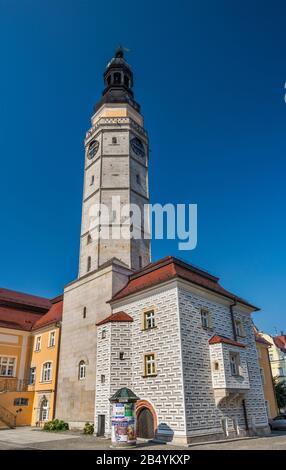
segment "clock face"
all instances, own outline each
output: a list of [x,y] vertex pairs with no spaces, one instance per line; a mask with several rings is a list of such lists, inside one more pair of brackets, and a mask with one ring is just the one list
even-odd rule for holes
[[89,159],[95,158],[94,157],[98,151],[99,147],[99,141],[95,140],[93,140],[90,144],[88,149],[88,153],[87,155]]
[[132,149],[136,155],[141,157],[142,159],[145,155],[145,150],[144,146],[142,142],[138,137],[135,137],[130,141]]

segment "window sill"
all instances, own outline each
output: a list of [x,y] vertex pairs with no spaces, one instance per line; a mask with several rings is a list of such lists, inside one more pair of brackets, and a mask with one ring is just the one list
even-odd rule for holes
[[157,373],[153,374],[145,375],[142,375],[142,378],[152,378],[157,377]]
[[153,326],[155,327],[146,328],[142,328],[141,332],[142,331],[151,331],[158,328],[157,326]]
[[203,329],[207,331],[214,331],[214,329],[215,328],[211,327],[202,326]]
[[55,347],[55,345],[50,345],[52,346],[48,346],[48,349],[51,349]]
[[37,350],[34,350],[35,353],[41,352],[41,349]]
[[40,381],[39,384],[48,384],[52,383],[52,380],[47,380],[49,381]]

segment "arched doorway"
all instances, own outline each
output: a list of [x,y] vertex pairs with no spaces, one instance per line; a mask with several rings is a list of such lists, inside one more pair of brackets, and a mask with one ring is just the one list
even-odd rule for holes
[[45,397],[44,399],[42,399],[40,407],[40,413],[39,420],[42,421],[48,421],[49,408],[48,401]]
[[143,407],[139,409],[137,416],[137,429],[136,431],[137,437],[142,438],[149,439],[154,438],[155,433],[154,424],[154,420],[153,415],[149,409],[145,407]]

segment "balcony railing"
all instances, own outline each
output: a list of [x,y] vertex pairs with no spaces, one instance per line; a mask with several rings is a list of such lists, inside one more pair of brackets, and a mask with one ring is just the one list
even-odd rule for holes
[[1,405],[0,406],[0,421],[1,421],[11,428],[15,428],[16,426],[16,416],[7,409]]
[[29,383],[30,382],[26,379],[10,378],[6,378],[0,377],[0,393],[10,392],[14,391],[21,392],[27,391]]

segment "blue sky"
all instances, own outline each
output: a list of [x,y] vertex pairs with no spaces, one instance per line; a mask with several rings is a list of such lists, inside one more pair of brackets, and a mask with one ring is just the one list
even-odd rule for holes
[[0,140],[1,163],[0,184],[1,229],[0,236],[1,257],[0,286],[47,296],[57,295],[77,274],[83,174],[83,138],[89,127],[93,104],[99,99],[103,88],[102,73],[119,42],[132,50],[127,55],[135,74],[135,96],[141,105],[151,142],[150,187],[152,202],[198,203],[198,247],[190,252],[178,252],[176,241],[154,241],[152,250],[154,260],[169,254],[180,256],[219,276],[224,286],[259,306],[263,310],[254,316],[258,326],[273,333],[285,329],[285,205],[286,105],[284,101],[286,74],[285,47],[285,25],[286,5],[284,1],[178,0],[175,4],[165,1],[130,2],[79,0],[0,0],[0,59],[1,63]]

